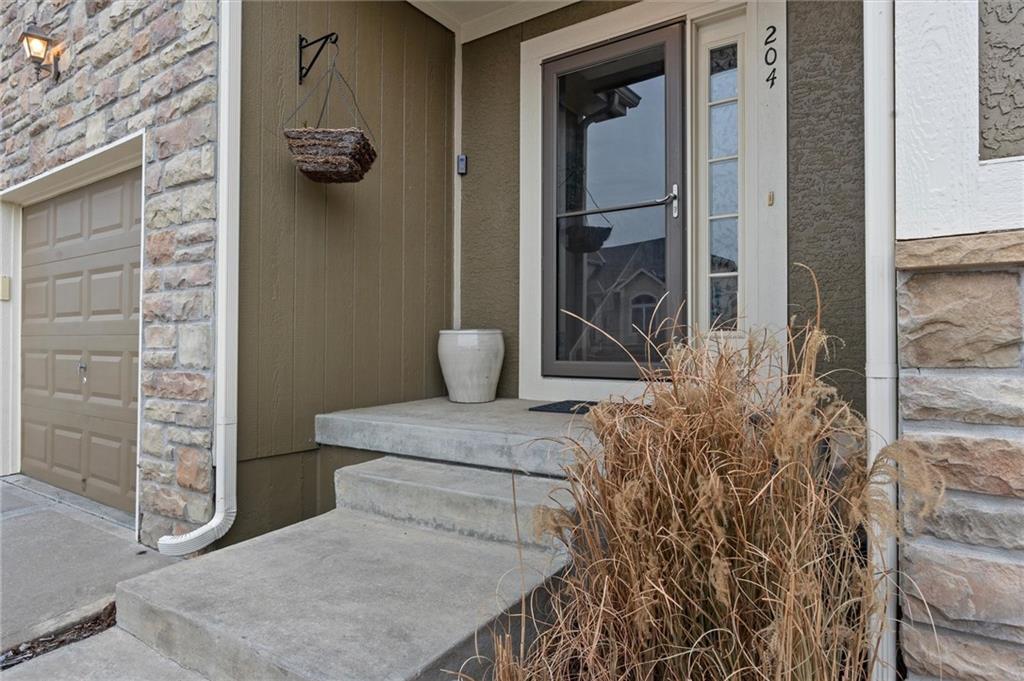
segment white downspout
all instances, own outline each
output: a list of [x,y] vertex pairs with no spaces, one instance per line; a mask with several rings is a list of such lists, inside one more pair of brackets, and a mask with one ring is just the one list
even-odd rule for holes
[[[897,399],[895,226],[895,113],[894,0],[863,0],[865,192],[866,406],[869,463],[873,462],[881,448],[897,438]],[[889,537],[871,548],[873,559],[888,575],[883,584],[886,602],[885,619],[888,625],[879,644],[877,661],[872,670],[871,681],[895,681],[897,652],[896,629],[896,588],[897,547],[895,537]],[[895,504],[896,490],[893,486],[885,491]]]
[[200,550],[223,536],[232,525],[237,513],[236,488],[237,436],[238,269],[240,141],[241,17],[242,10],[240,0],[221,0],[219,6],[218,125],[217,180],[218,204],[217,221],[215,399],[214,449],[216,481],[215,513],[212,519],[200,528],[179,536],[163,536],[158,541],[159,552],[179,557]]

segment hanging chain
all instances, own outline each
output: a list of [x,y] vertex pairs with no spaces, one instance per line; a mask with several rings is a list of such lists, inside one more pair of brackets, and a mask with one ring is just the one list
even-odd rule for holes
[[372,129],[359,107],[355,92],[348,81],[340,71],[336,63],[341,51],[337,44],[332,44],[334,51],[329,68],[324,73],[301,101],[294,111],[288,116],[282,124],[282,129],[291,121],[319,88],[325,77],[329,79],[320,112],[317,119],[316,128],[320,128],[325,114],[330,95],[333,80],[337,77],[345,86],[348,91],[350,100],[349,111],[357,124],[361,122],[374,145],[378,144]]

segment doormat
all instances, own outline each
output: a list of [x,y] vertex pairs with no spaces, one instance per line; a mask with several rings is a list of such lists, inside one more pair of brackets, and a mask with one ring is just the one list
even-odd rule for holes
[[529,411],[540,412],[575,414],[587,414],[592,406],[598,403],[594,401],[563,400],[539,405],[529,408]]

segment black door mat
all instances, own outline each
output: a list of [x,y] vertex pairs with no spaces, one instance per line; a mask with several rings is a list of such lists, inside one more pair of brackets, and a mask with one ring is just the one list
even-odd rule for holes
[[594,401],[563,400],[539,405],[529,408],[529,411],[540,412],[575,414],[587,414],[592,406],[598,403]]

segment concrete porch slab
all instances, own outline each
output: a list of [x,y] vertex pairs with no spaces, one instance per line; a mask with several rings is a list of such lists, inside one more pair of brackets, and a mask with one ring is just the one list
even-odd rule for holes
[[137,543],[132,530],[58,500],[59,494],[43,495],[1,478],[0,485],[0,589],[4,605],[0,610],[0,648],[5,650],[21,643],[64,628],[99,612],[113,599],[117,582],[176,562]]
[[564,438],[570,437],[591,445],[595,440],[583,417],[563,414],[530,412],[529,408],[543,402],[514,399],[502,399],[482,404],[456,404],[444,397],[322,414],[316,416],[316,441],[322,444],[492,468],[551,476],[562,476],[562,466],[572,459]]

